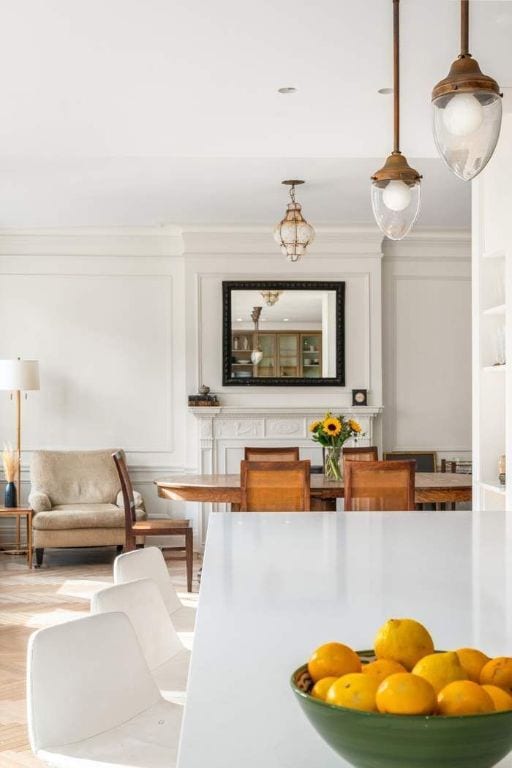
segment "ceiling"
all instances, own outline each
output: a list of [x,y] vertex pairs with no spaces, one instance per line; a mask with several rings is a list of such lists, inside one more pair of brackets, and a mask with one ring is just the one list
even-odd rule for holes
[[[272,223],[282,212],[285,194],[279,180],[294,175],[309,181],[302,193],[306,216],[316,223],[347,224],[372,221],[368,198],[368,176],[391,150],[392,97],[379,95],[377,89],[391,85],[391,0],[299,0],[293,5],[266,0],[257,3],[238,0],[103,0],[0,0],[0,70],[2,74],[2,118],[0,122],[0,226],[134,225],[168,223]],[[431,134],[429,92],[437,80],[444,76],[458,49],[459,3],[455,0],[402,0],[402,149],[425,177],[422,226],[467,226],[469,219],[469,190],[451,177],[437,158]],[[502,87],[512,86],[512,0],[473,0],[471,46],[483,69],[497,78]],[[280,95],[277,87],[297,86],[296,94]]]

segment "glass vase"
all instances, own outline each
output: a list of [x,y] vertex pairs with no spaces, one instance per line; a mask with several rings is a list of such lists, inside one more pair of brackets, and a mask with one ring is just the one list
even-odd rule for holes
[[342,469],[341,458],[342,446],[331,447],[324,447],[324,473],[325,479],[334,481],[342,479]]

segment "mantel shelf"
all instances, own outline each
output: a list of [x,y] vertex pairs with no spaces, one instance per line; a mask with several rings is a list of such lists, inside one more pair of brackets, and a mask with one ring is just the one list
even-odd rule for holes
[[481,369],[486,372],[503,372],[507,369],[507,365],[505,364],[503,365],[491,365],[485,366]]

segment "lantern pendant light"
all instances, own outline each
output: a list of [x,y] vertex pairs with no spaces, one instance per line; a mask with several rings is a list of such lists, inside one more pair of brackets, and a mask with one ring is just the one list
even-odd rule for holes
[[414,169],[410,167],[405,157],[400,151],[400,96],[399,23],[399,0],[393,0],[394,80],[394,150],[388,157],[383,167],[372,176],[372,187],[371,194],[373,211],[377,224],[385,235],[392,240],[400,240],[406,236],[416,220],[420,206],[420,189],[421,175]]
[[469,53],[469,0],[461,0],[461,53],[453,63],[447,77],[436,85],[432,93],[434,138],[439,152],[452,172],[464,181],[470,180],[480,173],[487,164],[493,153],[499,137],[502,115],[502,107],[500,90],[497,82],[492,78],[482,73],[478,64]]
[[315,232],[312,226],[303,217],[301,211],[302,207],[295,199],[295,186],[305,183],[303,180],[286,180],[281,183],[290,186],[290,193],[291,202],[288,204],[285,216],[277,226],[274,231],[274,239],[281,247],[281,251],[288,260],[294,262],[298,261],[305,253],[307,246],[314,240]]

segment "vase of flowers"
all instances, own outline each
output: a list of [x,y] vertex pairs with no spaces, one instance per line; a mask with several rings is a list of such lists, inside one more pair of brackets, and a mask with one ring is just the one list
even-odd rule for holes
[[313,422],[309,427],[313,440],[322,446],[324,455],[324,477],[329,480],[341,480],[343,473],[343,464],[341,460],[342,449],[345,442],[352,438],[362,437],[362,429],[359,423],[353,419],[345,419],[342,415],[334,416],[329,411],[323,419]]
[[2,457],[4,472],[6,483],[4,495],[4,501],[5,507],[12,508],[17,506],[17,497],[15,481],[17,475],[19,464],[19,458],[18,453],[11,448],[3,446]]

